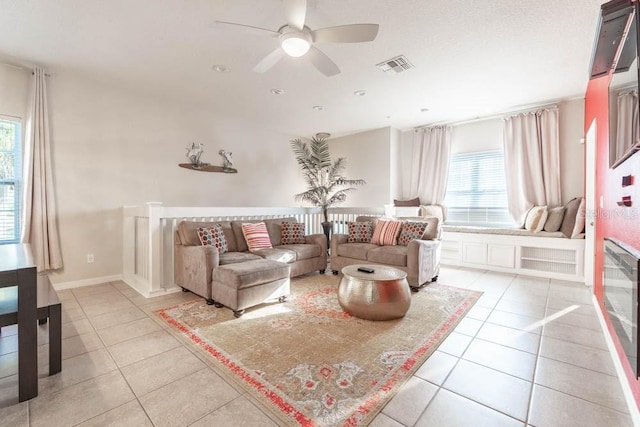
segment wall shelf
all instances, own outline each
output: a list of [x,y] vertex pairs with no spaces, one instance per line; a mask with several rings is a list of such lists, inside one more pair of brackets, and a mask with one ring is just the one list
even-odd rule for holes
[[210,172],[233,173],[238,173],[237,169],[231,168],[225,169],[220,166],[214,166],[207,163],[203,163],[200,167],[196,167],[190,163],[182,163],[177,166],[187,169],[204,172]]

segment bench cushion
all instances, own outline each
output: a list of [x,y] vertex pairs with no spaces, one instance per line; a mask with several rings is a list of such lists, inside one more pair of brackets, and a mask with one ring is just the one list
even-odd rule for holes
[[263,259],[227,265],[218,267],[213,270],[213,281],[225,284],[226,286],[238,289],[246,288],[262,284],[289,277],[290,269],[290,265],[271,260]]

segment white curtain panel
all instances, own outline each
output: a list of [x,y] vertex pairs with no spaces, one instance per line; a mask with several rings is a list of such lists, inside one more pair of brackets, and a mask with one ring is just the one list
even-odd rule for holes
[[561,205],[559,145],[559,112],[557,108],[551,108],[529,113],[515,115],[504,119],[504,153],[507,182],[507,195],[510,214],[517,223],[522,225],[529,209],[535,205],[546,205],[551,208]]
[[435,127],[416,129],[413,135],[413,145],[412,166],[409,197],[419,197],[422,204],[441,204],[444,199],[447,185],[451,145],[451,126],[437,126]]
[[617,109],[618,113],[615,158],[617,159],[621,158],[634,144],[637,141],[640,134],[640,124],[638,106],[638,91],[632,91],[619,94],[617,100]]
[[24,157],[24,184],[21,241],[30,244],[36,263],[38,272],[62,268],[62,260],[57,223],[57,214],[54,193],[50,151],[50,136],[47,103],[45,73],[44,69],[36,68],[33,72],[33,83],[31,107],[27,118]]

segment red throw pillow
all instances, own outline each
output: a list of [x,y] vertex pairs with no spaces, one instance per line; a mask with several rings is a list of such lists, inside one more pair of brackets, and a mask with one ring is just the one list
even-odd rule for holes
[[272,248],[272,246],[265,222],[260,222],[258,223],[246,223],[242,224],[242,230],[250,252],[253,252],[260,249]]
[[402,227],[402,221],[392,220],[382,220],[382,219],[377,222],[373,236],[370,243],[381,245],[396,245],[398,235]]

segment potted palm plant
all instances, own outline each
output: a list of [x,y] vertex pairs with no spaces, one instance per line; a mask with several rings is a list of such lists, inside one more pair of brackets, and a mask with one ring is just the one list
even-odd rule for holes
[[302,172],[308,189],[304,192],[294,195],[296,201],[308,202],[322,209],[324,222],[321,224],[328,241],[332,224],[328,219],[328,208],[346,200],[347,194],[355,190],[354,186],[364,185],[365,181],[361,179],[348,179],[343,176],[346,168],[346,158],[342,157],[334,160],[331,159],[327,138],[313,137],[308,143],[297,139],[291,141],[291,146],[299,166]]

